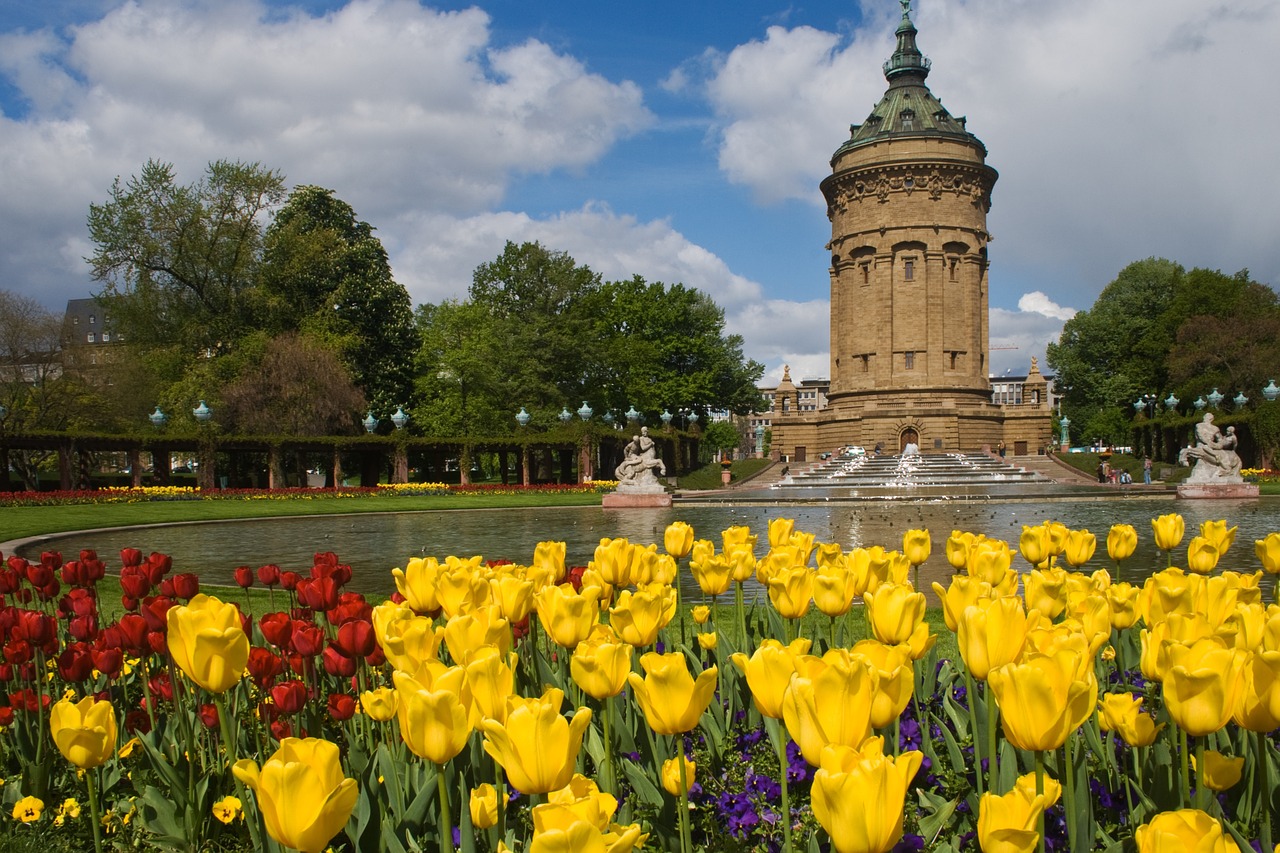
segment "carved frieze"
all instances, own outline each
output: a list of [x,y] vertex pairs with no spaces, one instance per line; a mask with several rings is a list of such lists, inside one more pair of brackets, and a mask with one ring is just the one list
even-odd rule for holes
[[919,165],[897,165],[862,169],[830,178],[824,187],[828,200],[828,218],[847,212],[851,205],[873,198],[880,204],[887,204],[893,194],[902,193],[909,195],[917,191],[924,191],[932,201],[939,201],[948,193],[967,198],[985,212],[989,211],[991,186],[983,170],[958,167],[934,167],[923,173]]

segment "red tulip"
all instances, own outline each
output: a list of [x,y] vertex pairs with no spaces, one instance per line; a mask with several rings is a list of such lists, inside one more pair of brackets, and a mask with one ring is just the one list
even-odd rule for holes
[[196,575],[189,573],[183,573],[176,575],[172,578],[174,593],[177,597],[189,600],[199,594],[199,580]]
[[272,564],[260,566],[257,572],[258,579],[265,585],[269,587],[273,587],[280,582],[281,576],[281,572],[279,566]]
[[4,647],[4,657],[7,663],[20,666],[31,661],[34,655],[31,645],[28,641],[20,639],[12,639]]
[[140,611],[151,631],[163,633],[167,632],[167,612],[174,602],[169,597],[162,596],[147,596],[142,599]]
[[148,645],[153,653],[162,655],[168,653],[168,646],[167,637],[165,633],[158,631],[148,631],[146,637]]
[[335,646],[329,645],[323,650],[323,663],[326,671],[331,675],[338,677],[349,678],[355,674],[357,666],[357,659],[348,656]]
[[57,670],[64,680],[71,682],[80,682],[89,678],[93,669],[93,662],[89,647],[82,643],[75,643],[68,646],[57,658]]
[[246,589],[252,587],[254,579],[253,571],[247,566],[238,566],[233,571],[234,579],[237,585]]
[[50,571],[55,571],[61,567],[63,559],[61,552],[52,551],[47,552],[42,552],[41,557],[41,565],[45,567]]
[[142,562],[142,555],[140,550],[135,548],[125,548],[120,551],[120,558],[122,567],[129,567],[140,566]]
[[0,707],[0,728],[6,728],[12,724],[14,720],[14,708],[7,706]]
[[68,633],[76,640],[86,642],[94,640],[98,635],[98,619],[96,614],[73,617],[68,624]]
[[327,611],[336,607],[339,601],[340,587],[333,577],[320,577],[300,580],[297,585],[296,589],[299,600],[304,606],[316,611]]
[[125,715],[124,726],[126,731],[130,733],[147,734],[151,729],[150,718],[144,709],[135,709],[130,711]]
[[280,582],[283,589],[290,592],[295,591],[299,582],[302,578],[298,573],[290,571],[285,571],[280,574]]
[[139,614],[129,613],[121,616],[115,627],[119,630],[121,638],[118,644],[124,649],[135,654],[143,654],[150,650],[150,645],[146,638],[149,627],[146,619]]
[[382,666],[386,661],[385,654],[380,646],[375,644],[373,651],[365,657],[366,663],[371,667],[377,668]]
[[219,726],[219,714],[217,706],[212,703],[203,703],[199,709],[199,716],[203,724],[206,728],[216,730]]
[[283,672],[284,663],[279,656],[264,648],[258,647],[251,647],[246,667],[255,683],[261,689],[265,689]]
[[91,652],[94,668],[103,673],[109,679],[114,679],[120,674],[123,664],[123,652],[117,647],[109,647],[107,648],[96,648]]
[[340,625],[333,643],[348,657],[364,657],[372,653],[377,644],[374,630],[371,622],[359,621],[350,621]]
[[131,598],[140,600],[149,594],[153,586],[151,580],[142,567],[138,566],[123,567],[120,574],[121,588],[125,595]]
[[6,565],[0,568],[0,594],[9,594],[19,590],[23,576],[21,571],[11,565]]
[[324,644],[324,635],[322,630],[314,624],[300,620],[294,620],[292,629],[291,645],[294,651],[303,656],[313,657],[322,651]]
[[354,697],[347,694],[334,693],[328,697],[328,710],[332,719],[338,722],[343,722],[350,719],[355,714],[356,704]]
[[18,621],[13,632],[17,638],[27,640],[32,646],[41,647],[56,646],[57,642],[56,631],[56,621],[51,617],[38,611],[28,610],[19,610],[18,615]]
[[307,701],[307,689],[304,683],[298,680],[287,680],[276,684],[270,689],[273,702],[278,711],[283,714],[295,714],[301,711]]
[[293,736],[293,729],[289,721],[276,719],[272,722],[270,727],[273,737],[280,741]]
[[27,581],[32,587],[37,588],[43,587],[54,580],[54,569],[44,564],[28,564],[25,572]]
[[75,588],[59,602],[59,612],[65,616],[83,616],[96,615],[97,611],[96,600],[88,589],[80,588]]
[[371,621],[372,615],[372,607],[360,593],[347,592],[342,594],[336,607],[326,612],[326,616],[331,624],[340,625],[347,622],[355,620]]
[[173,698],[173,687],[168,672],[160,672],[152,675],[147,684],[148,694],[152,697],[167,702],[171,702]]
[[167,555],[153,552],[147,557],[146,564],[147,572],[153,585],[158,584],[163,577],[171,571],[172,567],[172,559]]

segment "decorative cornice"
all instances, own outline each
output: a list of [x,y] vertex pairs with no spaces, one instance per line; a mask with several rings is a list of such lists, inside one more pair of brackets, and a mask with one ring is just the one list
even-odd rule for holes
[[958,196],[968,196],[972,204],[981,208],[984,213],[990,210],[995,171],[986,166],[955,164],[933,166],[918,164],[875,165],[836,174],[823,181],[821,188],[828,202],[828,219],[848,211],[849,205],[873,198],[880,204],[887,203],[892,195],[899,193],[909,196],[917,192],[925,194],[933,201],[941,200],[948,193]]

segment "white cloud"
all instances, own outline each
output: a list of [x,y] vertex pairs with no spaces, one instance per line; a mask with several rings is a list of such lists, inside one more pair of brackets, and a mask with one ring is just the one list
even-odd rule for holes
[[1065,307],[1058,305],[1045,294],[1038,290],[1023,294],[1019,299],[1017,305],[1020,311],[1040,314],[1046,317],[1066,321],[1075,316],[1077,309]]
[[406,209],[455,216],[469,216],[496,206],[515,175],[582,169],[653,121],[636,84],[610,82],[535,39],[500,49],[491,45],[488,16],[479,9],[440,13],[409,0],[358,0],[319,18],[296,10],[282,16],[251,0],[212,4],[141,0],[118,6],[99,20],[69,28],[65,41],[44,32],[11,32],[0,37],[0,71],[31,105],[23,117],[0,117],[0,174],[6,175],[6,192],[0,195],[0,228],[7,234],[0,275],[18,289],[59,289],[61,296],[82,295],[88,284],[84,264],[49,264],[82,242],[88,202],[105,199],[114,176],[134,174],[149,157],[174,162],[181,182],[194,182],[211,159],[257,160],[297,181],[329,186],[368,220],[379,224],[389,244],[406,242],[388,224]]
[[[1272,101],[1271,45],[1280,42],[1280,4],[1261,0],[1230,7],[1189,0],[1135,0],[1122,4],[1101,0],[962,0],[923,5],[916,15],[921,49],[933,60],[930,88],[951,111],[970,116],[969,127],[990,149],[988,161],[1001,172],[991,213],[993,290],[1016,287],[1015,281],[1035,276],[1052,297],[1090,300],[1128,262],[1155,254],[1184,264],[1233,270],[1248,266],[1257,279],[1280,285],[1280,247],[1270,234],[1280,217],[1280,200],[1267,181],[1280,114],[1258,106]],[[891,24],[860,30],[845,44],[832,34],[804,28],[769,30],[765,38],[732,49],[706,82],[705,91],[720,120],[717,139],[721,168],[730,179],[750,187],[761,199],[800,198],[821,205],[816,188],[848,122],[862,123],[886,87],[879,65],[892,51]]]

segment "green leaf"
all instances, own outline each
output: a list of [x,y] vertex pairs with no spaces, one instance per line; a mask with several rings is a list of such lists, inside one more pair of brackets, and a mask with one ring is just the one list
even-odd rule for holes
[[622,763],[625,774],[632,788],[634,794],[643,803],[655,809],[661,809],[665,802],[664,794],[655,784],[643,768],[628,759],[624,759]]
[[917,793],[919,802],[923,812],[919,820],[920,833],[925,839],[926,849],[932,849],[939,835],[949,824],[954,813],[961,799],[948,800],[923,788],[918,788]]

